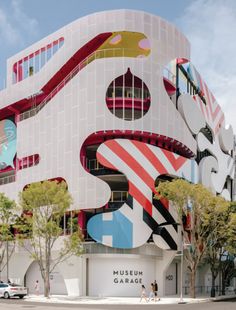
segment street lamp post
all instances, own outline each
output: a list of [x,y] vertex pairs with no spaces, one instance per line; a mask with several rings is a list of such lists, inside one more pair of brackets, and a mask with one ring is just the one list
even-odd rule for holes
[[3,253],[3,249],[0,249],[0,282],[2,279],[2,267]]
[[6,264],[7,262],[6,268],[7,278],[7,282],[9,278],[9,248],[8,239],[6,242],[6,254],[7,258],[6,256],[7,261]]
[[178,303],[181,304],[185,303],[183,299],[183,262],[184,250],[184,246],[183,233],[181,230],[181,256],[180,273],[180,299]]

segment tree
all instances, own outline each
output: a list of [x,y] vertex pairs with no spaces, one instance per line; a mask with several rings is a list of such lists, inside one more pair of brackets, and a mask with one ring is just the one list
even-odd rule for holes
[[233,255],[226,250],[224,249],[222,249],[222,253],[220,266],[221,278],[221,291],[222,295],[225,295],[226,287],[230,285],[230,280],[234,277],[236,276],[236,271],[235,269],[234,260],[236,257],[235,255]]
[[209,242],[207,245],[205,256],[205,262],[209,264],[212,276],[211,297],[215,297],[215,281],[221,269],[222,265],[222,260],[225,253],[225,247],[227,243],[229,230],[228,224],[229,220],[230,210],[230,203],[226,201],[220,197],[215,197],[215,206],[214,211],[211,215],[211,220],[208,227],[209,235]]
[[[9,260],[14,250],[14,245],[15,245],[13,232],[12,229],[12,224],[14,223],[15,217],[16,206],[15,201],[11,200],[2,193],[0,193],[0,252],[0,277],[1,279],[1,274],[7,265],[8,267]],[[12,246],[9,254],[8,250],[9,246],[9,242],[12,242],[13,246]],[[7,276],[8,278],[8,273]]]
[[[180,179],[176,179],[169,182],[160,182],[156,189],[159,194],[155,196],[158,200],[159,195],[167,199],[171,202],[172,207],[177,211],[178,220],[183,236],[183,242],[190,245],[185,251],[185,259],[187,263],[187,268],[189,269],[191,277],[190,284],[190,294],[192,298],[196,298],[195,289],[195,281],[197,268],[205,252],[213,231],[214,231],[214,224],[213,216],[216,206],[224,202],[223,198],[215,197],[210,191],[200,184],[191,184],[184,180]],[[186,219],[190,219],[188,225],[185,224]]]
[[236,202],[234,201],[235,202],[231,202],[227,215],[227,217],[225,221],[225,225],[224,230],[225,228],[226,239],[224,244],[222,247],[222,254],[221,258],[220,267],[222,281],[221,285],[222,289],[222,295],[225,295],[225,289],[227,285],[229,285],[230,280],[234,277],[236,276],[236,270],[234,262],[236,258]]
[[236,201],[232,201],[230,207],[230,211],[228,224],[229,230],[228,228],[228,233],[227,248],[229,252],[235,255],[236,255]]
[[[66,182],[48,181],[43,182],[33,183],[27,187],[24,191],[19,193],[19,197],[20,205],[24,214],[28,214],[24,218],[25,224],[18,227],[18,237],[25,249],[30,253],[31,257],[35,259],[38,264],[44,284],[44,296],[49,298],[50,288],[49,280],[50,274],[58,264],[64,261],[73,255],[82,255],[82,234],[78,225],[76,231],[65,237],[62,236],[62,229],[60,226],[60,222],[65,212],[70,206],[72,202],[72,198],[67,189]],[[60,242],[60,250],[56,252],[55,247],[56,240]]]

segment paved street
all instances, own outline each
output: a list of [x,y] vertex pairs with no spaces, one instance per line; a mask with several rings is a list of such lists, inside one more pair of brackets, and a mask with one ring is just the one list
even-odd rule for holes
[[221,310],[225,309],[230,310],[235,310],[236,302],[236,298],[231,300],[216,302],[206,302],[186,304],[183,305],[177,304],[161,305],[163,304],[154,304],[148,303],[150,304],[130,305],[105,305],[97,304],[89,305],[69,304],[71,305],[65,304],[44,304],[46,303],[24,301],[16,299],[6,300],[0,299],[0,309],[9,310],[31,309],[40,310],[42,309],[47,310],[61,309],[68,310],[66,309],[93,310],[95,309],[100,310],[107,310],[109,309],[114,310],[122,308],[123,309],[133,310],[138,309],[151,309],[168,310],[166,309],[178,310],[182,309],[189,310]]

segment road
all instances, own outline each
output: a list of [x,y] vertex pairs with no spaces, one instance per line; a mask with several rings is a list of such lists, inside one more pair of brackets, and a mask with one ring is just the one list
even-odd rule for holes
[[236,298],[231,300],[216,302],[209,302],[190,304],[183,304],[185,305],[175,304],[164,305],[158,304],[151,304],[129,305],[110,305],[112,304],[106,305],[87,305],[75,304],[71,305],[67,304],[51,304],[35,302],[36,303],[16,299],[6,300],[0,299],[0,309],[9,310],[22,310],[26,309],[39,310],[70,310],[74,309],[81,310],[120,310],[122,306],[122,310],[140,310],[144,309],[153,310],[169,310],[167,309],[176,310],[200,310],[198,309],[205,310],[220,310],[224,309],[231,310],[235,310],[236,302]]

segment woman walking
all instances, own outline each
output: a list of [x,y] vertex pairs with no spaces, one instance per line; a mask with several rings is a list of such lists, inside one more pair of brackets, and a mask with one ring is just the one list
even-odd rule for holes
[[37,280],[36,280],[34,290],[35,288],[35,292],[38,297],[40,289],[39,285],[39,281]]
[[156,301],[155,298],[155,288],[153,283],[151,283],[150,291],[149,296],[149,300],[148,301],[152,300]]
[[140,298],[141,296],[140,301],[141,302],[143,298],[147,301],[145,302],[148,302],[147,297],[146,290],[144,285],[142,285],[141,288],[141,294]]

